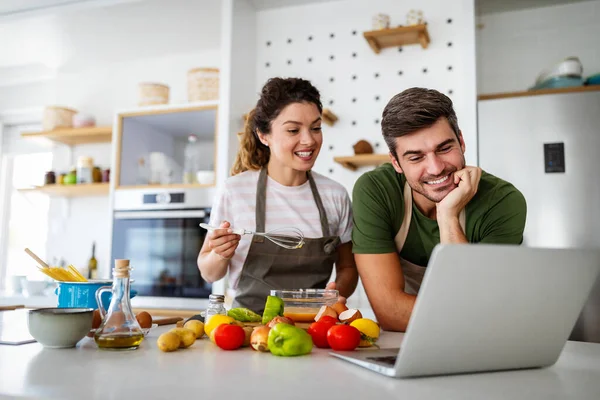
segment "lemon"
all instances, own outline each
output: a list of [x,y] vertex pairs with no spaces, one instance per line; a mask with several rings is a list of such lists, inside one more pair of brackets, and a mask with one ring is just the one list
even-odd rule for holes
[[230,324],[235,322],[235,319],[231,317],[224,315],[217,314],[219,315],[215,315],[210,318],[207,324],[205,324],[204,329],[205,333],[210,337],[210,333],[218,326],[222,324]]
[[378,325],[375,321],[368,319],[364,318],[360,318],[353,321],[350,325],[356,328],[360,331],[361,335],[361,340],[358,347],[369,347],[373,345],[378,339],[380,334],[380,329]]

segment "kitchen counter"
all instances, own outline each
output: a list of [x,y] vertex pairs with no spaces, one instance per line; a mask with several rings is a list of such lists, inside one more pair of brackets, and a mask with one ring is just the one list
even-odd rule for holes
[[[157,297],[145,296],[137,296],[131,299],[132,306],[136,308],[184,310],[195,311],[204,310],[208,304],[208,299],[178,298]],[[27,308],[57,307],[57,295],[50,293],[44,295],[30,296],[26,296],[22,294],[15,294],[8,292],[0,292],[0,306],[7,305],[23,305]]]
[[[31,398],[90,399],[125,399],[206,398],[210,399],[233,398],[255,398],[316,399],[323,398],[358,399],[393,398],[416,399],[565,399],[572,398],[597,400],[600,392],[600,344],[568,342],[556,364],[550,368],[527,370],[399,380],[385,377],[328,355],[327,350],[315,349],[311,355],[294,358],[280,358],[267,353],[259,353],[247,348],[234,351],[222,351],[206,339],[198,340],[191,348],[165,354],[157,349],[156,340],[159,334],[173,328],[171,324],[153,329],[139,349],[134,351],[116,352],[98,350],[92,339],[84,338],[75,349],[45,349],[38,343],[15,346],[0,346],[0,398],[15,396]],[[403,334],[383,332],[380,342],[382,347],[399,347]]]

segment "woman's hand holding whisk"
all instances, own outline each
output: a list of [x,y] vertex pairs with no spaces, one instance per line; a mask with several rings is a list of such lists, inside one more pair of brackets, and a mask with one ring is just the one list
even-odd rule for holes
[[227,260],[232,258],[238,246],[241,236],[232,232],[229,221],[224,221],[219,225],[219,229],[216,229],[208,233],[207,237],[208,241],[208,246],[210,250],[222,259]]

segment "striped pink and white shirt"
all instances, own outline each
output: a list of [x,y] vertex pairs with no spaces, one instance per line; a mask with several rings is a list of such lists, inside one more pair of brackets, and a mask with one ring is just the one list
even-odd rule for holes
[[[266,204],[265,231],[291,226],[299,228],[307,238],[323,237],[318,210],[308,181],[299,186],[285,186],[268,177],[266,189]],[[253,231],[257,228],[255,215],[257,183],[260,171],[246,171],[227,179],[223,187],[216,196],[211,213],[210,224],[217,227],[223,221],[229,221],[234,229],[242,228]],[[313,171],[312,174],[326,212],[330,229],[330,234],[339,236],[342,243],[350,242],[352,229],[352,211],[350,198],[345,188],[340,184]],[[228,294],[233,297],[251,244],[251,235],[243,236],[229,265]]]

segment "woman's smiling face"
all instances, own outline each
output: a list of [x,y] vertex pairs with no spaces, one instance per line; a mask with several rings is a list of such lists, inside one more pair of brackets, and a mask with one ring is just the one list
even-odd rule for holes
[[258,132],[261,142],[270,147],[270,158],[269,163],[272,167],[288,169],[299,171],[308,171],[312,169],[321,148],[323,139],[321,129],[321,114],[315,104],[306,102],[288,104],[271,123],[271,132],[267,134]]

